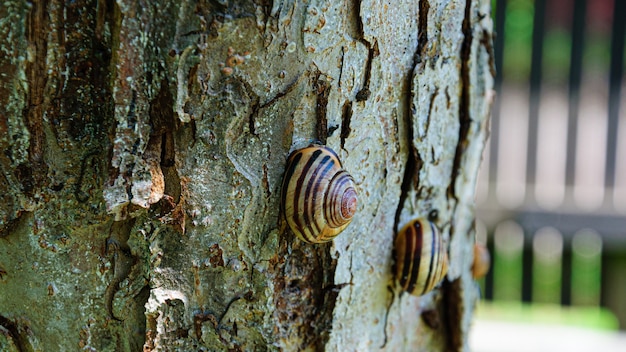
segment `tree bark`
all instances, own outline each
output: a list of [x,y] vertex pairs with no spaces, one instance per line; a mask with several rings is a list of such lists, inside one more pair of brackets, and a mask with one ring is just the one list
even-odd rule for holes
[[[492,38],[489,1],[429,0],[381,3],[377,1],[180,1],[82,0],[70,2],[10,0],[0,8],[0,168],[0,349],[9,351],[88,350],[98,351],[285,350],[367,351],[467,350],[467,334],[478,290],[470,275],[474,237],[474,186],[487,131],[493,81]],[[316,141],[334,149],[358,186],[358,210],[350,226],[331,243],[314,245],[298,241],[280,218],[280,189],[288,153]],[[451,267],[441,286],[420,298],[400,293],[392,277],[392,249],[396,230],[413,218],[426,216],[434,210],[447,247]]]

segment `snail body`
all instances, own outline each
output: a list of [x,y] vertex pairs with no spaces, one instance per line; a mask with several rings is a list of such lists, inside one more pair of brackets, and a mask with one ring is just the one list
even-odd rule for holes
[[328,147],[315,145],[294,151],[289,157],[282,186],[281,201],[281,212],[289,226],[296,236],[306,243],[321,243],[330,241],[334,238],[349,225],[356,211],[357,201],[357,195],[353,178],[343,167],[336,153]]
[[394,242],[395,254],[395,277],[402,289],[417,297],[430,291],[442,281],[448,271],[448,260],[442,237],[434,224],[426,219],[418,218],[405,225],[398,234]]

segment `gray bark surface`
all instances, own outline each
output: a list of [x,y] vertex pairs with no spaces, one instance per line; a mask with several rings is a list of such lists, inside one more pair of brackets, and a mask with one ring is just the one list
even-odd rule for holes
[[[478,291],[470,273],[474,235],[474,187],[487,132],[493,82],[492,39],[489,1],[435,0],[381,2],[375,1],[162,1],[98,0],[29,2],[13,0],[0,7],[0,259],[0,351],[248,351],[285,350],[368,351],[467,350],[467,335]],[[333,148],[356,183],[359,197],[357,213],[349,227],[331,243],[314,246],[297,240],[279,216],[280,187],[288,153],[316,141]],[[391,276],[393,240],[397,229],[414,217],[427,215],[437,209],[437,224],[448,246],[450,269],[441,287],[421,297],[400,294]]]

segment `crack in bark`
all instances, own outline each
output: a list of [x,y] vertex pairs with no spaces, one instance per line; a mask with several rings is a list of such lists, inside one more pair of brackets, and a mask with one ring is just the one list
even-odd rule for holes
[[[469,142],[468,140],[469,128],[471,123],[470,104],[470,69],[469,64],[473,39],[471,15],[472,4],[472,0],[467,0],[465,5],[464,18],[462,24],[463,39],[460,56],[461,64],[460,70],[461,84],[461,94],[459,106],[459,136],[450,181],[447,192],[448,197],[455,200],[453,215],[458,207],[458,198],[456,194],[456,179],[460,175],[462,158]],[[461,351],[463,348],[462,318],[463,314],[462,285],[461,278],[458,278],[452,282],[445,280],[443,285],[444,299],[444,304],[447,308],[444,319],[447,330],[448,342],[447,350],[452,351]],[[455,233],[454,223],[450,224],[450,238]]]
[[356,13],[355,20],[357,34],[359,38],[363,38],[363,33],[364,33],[362,20],[361,15],[361,6],[362,0],[354,0],[353,7],[351,8],[356,9],[355,15]]
[[34,2],[28,14],[26,29],[26,34],[29,45],[32,49],[32,60],[26,61],[26,75],[29,88],[27,101],[29,105],[25,108],[24,115],[30,136],[29,145],[29,166],[23,165],[23,167],[28,169],[18,173],[18,178],[22,184],[24,192],[31,196],[37,187],[41,187],[46,178],[48,166],[43,159],[45,141],[43,128],[44,100],[44,93],[47,82],[47,72],[46,68],[47,58],[47,36],[49,32],[49,15],[47,9],[48,2],[43,0]]
[[352,115],[352,102],[346,101],[343,106],[342,115],[342,120],[340,136],[340,144],[342,149],[344,149],[345,141],[349,136],[351,132],[350,126]]
[[339,67],[339,73],[338,84],[338,88],[341,88],[341,85],[343,73],[343,69],[345,61],[345,48],[343,45],[341,48],[341,63]]
[[[151,128],[150,136],[143,154],[143,158],[148,166],[153,184],[151,197],[156,207],[155,215],[162,218],[174,214],[175,204],[180,202],[182,189],[180,176],[175,166],[176,154],[176,148],[174,134],[181,125],[174,112],[174,99],[167,79],[162,79],[159,92],[149,104],[149,121]],[[194,120],[191,120],[191,126],[185,123],[183,128],[191,127],[193,132]],[[183,231],[185,225],[181,225],[181,230]],[[175,220],[172,224],[178,224]]]
[[259,100],[258,95],[251,105],[252,112],[249,116],[248,121],[248,125],[249,131],[252,135],[257,136],[258,136],[255,125],[259,110]]
[[262,109],[267,107],[273,104],[296,88],[300,80],[303,76],[302,74],[298,74],[298,76],[281,91],[267,101],[259,105],[259,109]]
[[135,218],[130,219],[113,223],[110,231],[110,235],[105,244],[105,255],[111,255],[111,259],[113,271],[113,277],[106,289],[104,295],[106,311],[110,318],[117,321],[124,321],[116,317],[113,311],[113,305],[114,297],[119,288],[120,283],[129,276],[132,268],[136,263],[136,259],[132,254],[128,242],[132,228],[135,222]]
[[[168,130],[161,134],[161,146],[160,165],[164,168],[171,167],[175,167],[175,147],[173,134],[171,130]],[[166,184],[167,187],[167,181]]]
[[[419,171],[424,162],[414,144],[413,121],[414,108],[413,104],[413,100],[415,93],[413,85],[413,81],[416,69],[422,62],[421,57],[426,49],[426,45],[428,38],[427,28],[428,26],[428,13],[430,6],[429,1],[423,0],[419,2],[418,44],[414,54],[411,69],[408,74],[406,86],[410,96],[406,97],[405,108],[406,113],[405,117],[405,125],[407,129],[407,139],[409,151],[401,188],[401,192],[394,222],[394,233],[397,233],[401,213],[412,184],[414,189],[417,189],[419,184]],[[431,98],[431,109],[433,101],[438,89]]]
[[440,328],[441,324],[439,316],[439,311],[436,309],[428,309],[421,312],[420,316],[423,322],[429,327],[434,330],[438,330]]
[[461,278],[458,278],[451,282],[446,279],[442,282],[443,300],[444,312],[445,316],[444,321],[448,345],[445,351],[456,352],[463,351],[463,335],[461,329],[463,310],[463,300],[461,287],[462,285]]
[[407,92],[411,92],[405,98],[406,113],[404,117],[406,132],[406,138],[408,150],[407,160],[401,186],[401,191],[398,204],[395,215],[394,222],[394,233],[397,233],[401,213],[412,185],[416,189],[419,184],[419,175],[418,171],[424,162],[414,144],[413,118],[414,109],[412,105],[413,101],[413,78],[415,70],[420,63],[419,55],[419,51],[416,50],[411,68],[407,76],[407,81],[406,86],[408,87]]
[[251,110],[248,116],[248,128],[250,133],[255,136],[258,136],[255,125],[259,112],[265,105],[260,103],[260,97],[255,93],[254,89],[250,83],[240,77],[236,77],[234,81],[239,83],[239,87],[243,88],[243,92],[242,96],[246,96],[251,99],[250,108]]
[[356,93],[355,100],[359,102],[367,100],[370,96],[371,92],[369,89],[370,84],[372,63],[373,59],[379,55],[379,51],[377,41],[374,40],[374,44],[373,44],[365,38],[364,29],[361,13],[361,0],[355,0],[355,4],[354,8],[358,10],[355,17],[357,31],[356,35],[356,39],[366,47],[368,51],[368,56],[365,65],[363,83],[361,89]]
[[137,98],[137,92],[135,89],[131,89],[131,99],[128,108],[128,112],[126,117],[127,121],[127,128],[134,130],[137,123],[137,119],[135,115],[136,104]]
[[[267,195],[266,199],[270,199],[272,194],[272,191],[271,191],[267,164],[263,164],[262,167],[263,175],[261,179],[261,181],[263,188],[264,188]],[[266,236],[263,238],[267,238]]]
[[469,142],[467,138],[471,122],[470,105],[470,89],[469,64],[471,52],[471,46],[473,39],[473,35],[471,25],[471,0],[467,0],[465,9],[465,13],[462,25],[462,32],[464,37],[461,49],[461,65],[460,69],[461,85],[461,97],[459,107],[459,136],[457,144],[450,182],[447,193],[450,198],[457,200],[456,189],[456,180],[461,170],[461,160]]
[[320,79],[322,73],[318,69],[315,73],[313,80],[313,86],[316,96],[316,109],[315,114],[317,123],[316,125],[317,139],[325,146],[328,135],[327,110],[328,100],[331,87],[326,80]]
[[434,103],[436,98],[439,93],[439,87],[435,87],[435,91],[431,94],[429,103],[428,116],[426,120],[425,127],[425,134],[428,134],[429,129],[431,120],[432,112],[432,111],[434,107]]
[[214,329],[217,328],[218,323],[217,319],[214,314],[208,311],[200,310],[194,314],[193,319],[193,323],[195,335],[197,340],[202,340],[202,326],[205,322],[210,321],[213,325]]
[[429,0],[420,0],[418,7],[419,14],[418,23],[418,46],[417,51],[420,55],[424,53],[426,46],[427,41],[428,43],[428,14],[430,7]]
[[377,42],[375,41],[373,47],[369,42],[364,39],[361,39],[361,42],[365,44],[368,49],[368,55],[365,68],[364,79],[362,88],[356,93],[355,100],[358,102],[365,101],[370,97],[371,93],[369,89],[371,76],[372,64],[372,60],[379,55],[379,51]]
[[[9,334],[14,343],[14,345],[19,352],[24,352],[33,350],[32,346],[24,335],[26,333],[29,331],[28,327],[21,326],[16,322],[5,317],[0,314],[0,326],[4,327]],[[21,331],[25,329],[27,331]]]

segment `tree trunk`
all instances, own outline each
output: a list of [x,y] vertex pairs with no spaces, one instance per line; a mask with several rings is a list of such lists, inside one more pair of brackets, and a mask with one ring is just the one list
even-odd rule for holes
[[[469,270],[472,261],[474,184],[485,140],[493,86],[492,38],[489,1],[433,0],[387,2],[369,1],[180,1],[83,0],[68,2],[53,0],[30,2],[14,0],[0,6],[0,168],[0,349],[12,351],[91,350],[95,351],[288,350],[366,351],[467,350],[467,333],[478,292]],[[333,148],[356,183],[359,204],[352,222],[333,242],[312,245],[298,240],[280,217],[280,190],[288,153],[315,141]],[[435,223],[443,235],[451,265],[443,285],[421,297],[401,294],[392,276],[392,246],[397,229],[414,217],[424,217],[435,209],[439,213]]]

